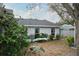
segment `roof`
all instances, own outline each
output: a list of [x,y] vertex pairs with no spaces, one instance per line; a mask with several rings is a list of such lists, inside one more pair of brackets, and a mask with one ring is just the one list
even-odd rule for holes
[[34,27],[32,26],[37,27],[60,27],[56,24],[46,20],[42,20],[32,19],[19,19],[18,22],[20,24],[28,26],[30,26]]
[[74,29],[74,26],[65,24],[60,27],[62,29]]

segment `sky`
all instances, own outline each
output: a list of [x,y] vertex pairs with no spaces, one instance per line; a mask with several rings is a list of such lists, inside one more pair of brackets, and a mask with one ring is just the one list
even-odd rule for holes
[[52,11],[49,10],[49,8],[48,4],[44,3],[39,4],[39,3],[34,4],[26,3],[5,3],[4,5],[7,7],[5,8],[12,9],[15,16],[17,19],[20,15],[22,18],[30,19],[29,18],[43,20],[49,20],[47,21],[55,22],[55,23],[59,21],[60,19],[60,17],[58,16],[56,12]]

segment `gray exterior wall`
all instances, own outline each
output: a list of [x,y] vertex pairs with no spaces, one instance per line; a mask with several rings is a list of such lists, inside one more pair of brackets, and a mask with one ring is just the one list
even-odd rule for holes
[[74,30],[74,26],[68,25],[62,25],[61,27],[61,31],[60,29],[61,33],[60,34],[64,36],[73,36],[74,38],[75,31]]
[[40,28],[39,31],[40,33],[44,33],[50,35],[51,35],[51,28]]
[[57,34],[58,36],[60,33],[60,29],[59,28],[55,28],[55,38]]
[[28,28],[27,32],[29,36],[30,35],[35,35],[35,28]]
[[[39,28],[39,33],[44,33],[50,35],[51,35],[51,28]],[[33,27],[28,27],[28,31],[27,29],[28,35],[35,35],[35,28]],[[59,28],[55,28],[55,37],[58,33],[59,35]]]

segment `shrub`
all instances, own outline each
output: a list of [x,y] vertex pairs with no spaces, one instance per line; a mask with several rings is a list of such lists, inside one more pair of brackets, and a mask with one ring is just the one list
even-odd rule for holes
[[52,40],[53,40],[54,36],[55,35],[49,35],[49,39]]
[[59,35],[62,37],[60,38],[65,38],[65,36],[63,35]]
[[40,32],[39,38],[47,38],[49,36],[47,34],[41,33]]
[[35,36],[35,38],[39,38],[40,34],[39,36],[39,33],[36,33]]
[[35,36],[35,38],[47,38],[49,36],[47,34],[41,33],[36,33]]
[[69,46],[73,46],[74,44],[74,37],[70,36],[67,36],[65,39],[67,43]]
[[56,35],[56,39],[59,40],[60,39],[60,35]]
[[0,55],[9,55],[10,56],[21,55],[20,51],[25,47],[27,47],[29,43],[27,41],[27,28],[23,26],[19,26],[15,18],[14,19],[14,15],[10,13],[9,13],[4,12],[0,13]]

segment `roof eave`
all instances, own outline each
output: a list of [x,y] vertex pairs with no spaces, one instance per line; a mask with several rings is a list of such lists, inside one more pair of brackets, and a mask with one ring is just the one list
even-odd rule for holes
[[51,27],[49,28],[54,27],[58,27],[59,28],[61,26],[56,26],[44,25],[25,25],[23,26],[32,27]]

